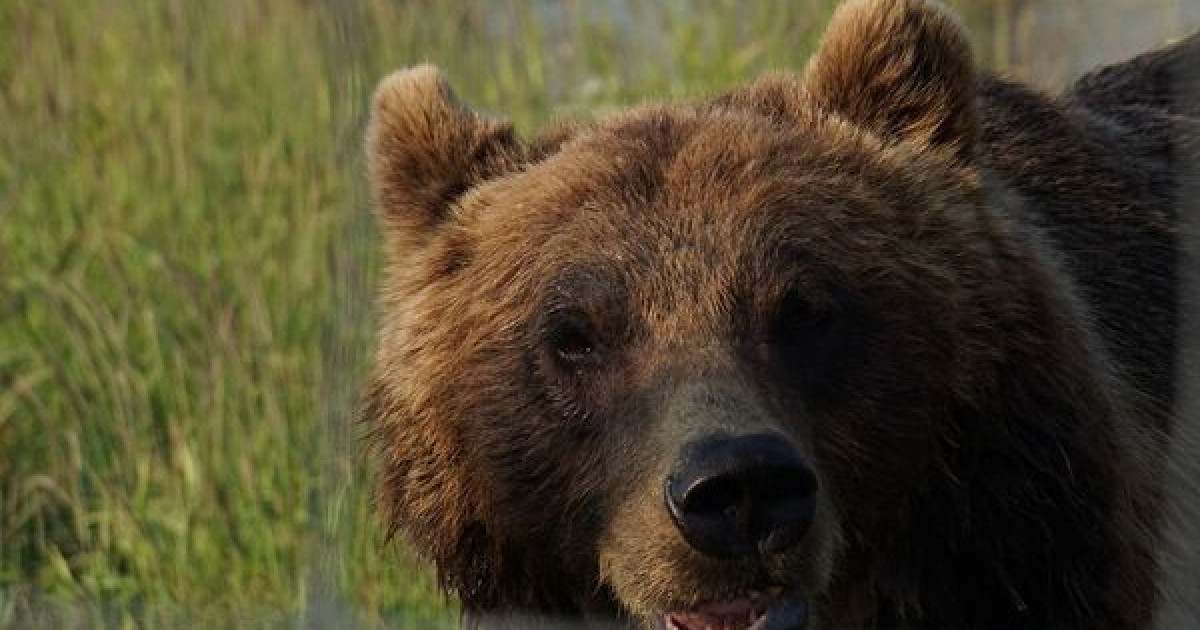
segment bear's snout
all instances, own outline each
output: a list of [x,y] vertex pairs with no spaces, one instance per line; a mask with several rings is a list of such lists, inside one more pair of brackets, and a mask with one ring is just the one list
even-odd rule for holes
[[702,553],[716,557],[731,557],[783,551],[799,543],[813,523],[816,501],[816,478],[811,468],[795,447],[780,435],[759,433],[732,437],[725,435],[704,437],[689,443],[666,481],[664,490],[667,508],[673,521],[688,544]]

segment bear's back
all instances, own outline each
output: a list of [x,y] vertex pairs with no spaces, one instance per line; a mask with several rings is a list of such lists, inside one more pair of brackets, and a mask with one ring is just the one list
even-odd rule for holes
[[1172,409],[1179,320],[1178,222],[1185,203],[1195,203],[1187,188],[1200,167],[1200,42],[1198,35],[1180,44],[1089,73],[1056,100],[990,76],[981,80],[981,152],[992,176],[1009,192],[1011,218],[1045,244],[1071,278],[1120,377],[1142,394],[1138,404],[1164,429]]

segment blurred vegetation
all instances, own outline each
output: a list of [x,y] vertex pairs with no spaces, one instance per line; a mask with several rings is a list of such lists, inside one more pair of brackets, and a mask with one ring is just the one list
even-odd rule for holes
[[[371,473],[355,418],[356,395],[370,347],[376,242],[358,155],[364,108],[373,85],[386,71],[428,60],[441,65],[468,103],[510,117],[526,132],[558,116],[587,115],[646,98],[675,98],[715,91],[767,69],[803,66],[834,0],[771,3],[608,0],[437,2],[429,0],[6,0],[0,3],[0,501],[0,628],[345,627],[424,627],[453,620],[455,612],[436,592],[430,571],[385,538],[371,508]],[[1004,66],[1013,43],[991,3],[962,0],[968,23],[985,37],[980,56]]]
[[1053,91],[1060,89],[1079,75],[1097,66],[1125,59],[1200,29],[1200,3],[1190,0],[949,0],[961,14],[973,37],[977,56],[985,66]]
[[360,170],[359,143],[363,109],[375,80],[391,69],[429,59],[443,66],[465,98],[485,110],[507,113],[526,131],[553,118],[654,97],[676,97],[715,89],[773,66],[798,66],[811,48],[830,2],[761,4],[722,0],[707,3],[699,20],[690,5],[597,2],[459,4],[412,1],[218,0],[210,1],[7,0],[0,4],[0,300],[0,627],[401,627],[424,626],[454,617],[425,567],[385,540],[372,512],[370,478],[355,420],[356,393],[369,352],[376,243]]

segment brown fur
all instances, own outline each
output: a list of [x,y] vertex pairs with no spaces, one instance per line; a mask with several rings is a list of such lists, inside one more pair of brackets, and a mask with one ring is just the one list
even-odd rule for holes
[[[376,94],[366,151],[387,252],[377,359],[365,400],[383,465],[382,496],[387,521],[433,561],[468,613],[493,621],[524,614],[651,623],[664,612],[737,595],[767,579],[799,589],[814,602],[816,627],[1146,628],[1155,603],[1156,454],[1171,394],[1169,377],[1176,297],[1153,287],[1175,278],[1170,218],[1173,184],[1154,146],[1123,183],[1087,177],[1090,143],[1120,145],[1122,137],[1088,121],[1106,114],[1101,78],[1072,105],[977,80],[962,31],[946,13],[922,0],[856,0],[841,7],[805,76],[771,75],[702,104],[640,106],[593,126],[564,125],[529,143],[459,105],[438,72],[427,65],[386,78]],[[717,560],[694,551],[679,537],[663,506],[662,481],[681,443],[705,432],[754,428],[783,433],[814,462],[819,484],[817,520],[801,545],[763,560]],[[1113,252],[1105,278],[1088,277],[1072,240],[1120,239],[1136,233],[1131,249]],[[587,331],[587,358],[566,364],[556,349],[576,330]],[[1093,219],[1065,225],[1070,212],[1049,212],[1067,202]],[[1152,333],[1121,325],[1124,317],[1157,323]],[[1073,133],[1038,126],[1060,116]],[[1008,132],[991,122],[1008,118],[1025,128]]]

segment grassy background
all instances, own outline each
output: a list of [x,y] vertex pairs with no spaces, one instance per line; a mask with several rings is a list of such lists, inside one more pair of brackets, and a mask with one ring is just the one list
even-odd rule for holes
[[589,2],[468,4],[420,2],[6,0],[0,4],[0,494],[0,627],[235,627],[425,625],[454,615],[433,589],[431,576],[394,544],[387,548],[370,508],[370,478],[354,420],[357,387],[369,349],[376,245],[358,158],[363,109],[375,80],[388,70],[430,59],[442,65],[466,99],[486,110],[504,112],[527,130],[552,118],[655,96],[668,97],[715,89],[769,66],[798,65],[812,44],[826,2],[747,8],[733,0],[711,2],[704,20],[691,20],[681,2],[662,8]]
[[[754,3],[733,0],[651,3],[620,0],[462,3],[427,0],[128,0],[2,0],[0,4],[0,628],[351,627],[420,627],[452,621],[455,613],[435,592],[432,575],[396,544],[386,546],[371,508],[369,471],[355,420],[356,394],[370,346],[376,242],[358,156],[364,108],[375,80],[391,69],[430,59],[443,67],[467,102],[512,118],[526,132],[557,116],[587,114],[648,97],[671,98],[713,91],[768,68],[802,66],[833,1]],[[970,23],[986,36],[983,55],[1003,60],[1015,28],[984,2],[964,2]]]

